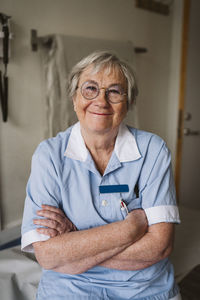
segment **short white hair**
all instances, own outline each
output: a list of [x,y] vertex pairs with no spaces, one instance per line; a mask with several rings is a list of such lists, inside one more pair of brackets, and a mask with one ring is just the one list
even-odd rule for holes
[[106,51],[96,51],[85,57],[73,67],[69,75],[68,82],[68,86],[67,88],[69,96],[72,100],[75,95],[82,72],[88,67],[92,65],[94,67],[93,71],[95,73],[99,71],[104,68],[108,69],[109,71],[113,69],[118,69],[122,74],[127,81],[127,85],[128,107],[135,103],[138,93],[138,89],[135,74],[133,70],[128,64],[117,57],[114,53]]

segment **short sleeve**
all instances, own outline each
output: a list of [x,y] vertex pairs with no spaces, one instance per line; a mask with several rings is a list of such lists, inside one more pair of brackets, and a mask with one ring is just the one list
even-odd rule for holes
[[34,154],[32,158],[31,173],[27,185],[26,192],[26,196],[24,210],[22,225],[22,243],[21,247],[23,251],[32,252],[33,250],[32,243],[34,242],[47,240],[49,236],[37,233],[36,228],[39,227],[32,222],[36,217],[38,220],[37,210],[41,209],[41,205],[45,204],[54,206],[59,207],[60,195],[59,181],[58,176],[56,170],[55,164],[52,159],[48,148],[45,144],[41,144],[38,148]]
[[[159,150],[157,155],[153,154],[149,156],[151,169],[144,188],[141,193],[142,207],[145,211],[148,221],[149,225],[150,225],[162,222],[180,223],[179,213],[178,208],[176,204],[176,195],[173,176],[171,164],[171,157],[170,152],[166,146],[167,145],[163,142]],[[156,154],[156,149],[152,149]],[[153,160],[153,155],[155,157]]]

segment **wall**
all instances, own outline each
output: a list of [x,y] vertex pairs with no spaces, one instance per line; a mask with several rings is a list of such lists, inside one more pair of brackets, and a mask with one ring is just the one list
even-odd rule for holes
[[[2,221],[4,228],[13,226],[20,221],[23,209],[26,183],[29,175],[31,158],[33,152],[38,143],[43,139],[43,102],[39,53],[30,52],[30,32],[32,28],[37,29],[40,36],[48,34],[55,33],[119,40],[130,40],[137,46],[143,46],[149,49],[147,54],[137,54],[136,67],[139,81],[140,95],[138,101],[140,128],[157,133],[165,139],[170,140],[169,125],[171,121],[169,117],[169,98],[170,82],[173,21],[173,14],[167,17],[136,8],[133,0],[53,0],[1,0],[1,11],[12,16],[12,29],[14,36],[12,43],[12,53],[9,66],[10,85],[9,90],[9,118],[7,123],[0,122],[0,197]],[[174,147],[174,139],[169,146]],[[176,127],[176,115],[173,121]]]

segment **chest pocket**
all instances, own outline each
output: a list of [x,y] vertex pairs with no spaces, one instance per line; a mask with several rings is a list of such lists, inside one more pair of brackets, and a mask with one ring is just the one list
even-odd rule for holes
[[137,183],[136,184],[134,190],[134,192],[131,196],[130,194],[130,198],[126,199],[125,197],[123,200],[125,203],[129,212],[135,209],[137,209],[141,208],[141,200],[139,191],[139,187]]

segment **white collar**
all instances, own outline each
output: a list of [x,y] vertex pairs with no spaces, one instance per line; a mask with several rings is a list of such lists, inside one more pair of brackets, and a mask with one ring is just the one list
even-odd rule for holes
[[[119,128],[119,131],[116,140],[114,149],[115,153],[118,158],[120,162],[126,162],[139,159],[141,156],[134,135],[128,130],[127,126],[122,123]],[[72,128],[67,147],[64,155],[75,160],[86,161],[88,155],[88,151],[85,145],[83,138],[81,134],[80,126],[80,122],[77,122]]]

